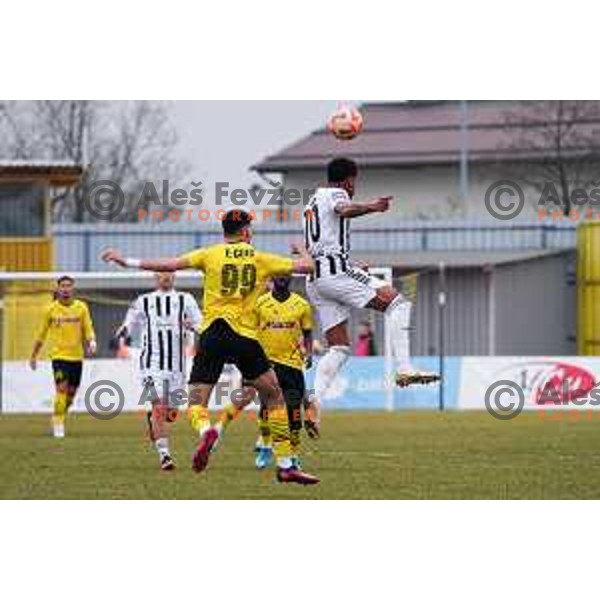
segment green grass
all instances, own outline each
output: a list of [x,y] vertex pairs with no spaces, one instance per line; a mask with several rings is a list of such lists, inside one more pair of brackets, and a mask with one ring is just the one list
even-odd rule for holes
[[600,498],[600,419],[582,414],[581,421],[540,419],[535,413],[523,414],[511,421],[497,421],[485,413],[339,413],[325,413],[322,440],[317,444],[311,442],[304,462],[306,469],[322,477],[321,485],[310,487],[275,485],[272,472],[259,474],[254,468],[255,423],[246,418],[232,425],[223,446],[215,454],[206,472],[197,476],[190,471],[189,459],[194,440],[189,424],[183,420],[174,426],[174,447],[179,469],[169,474],[158,471],[157,456],[144,439],[142,422],[137,415],[123,415],[111,421],[97,421],[86,415],[71,416],[67,422],[67,437],[63,442],[48,437],[46,416],[0,416],[0,498],[105,499],[187,498],[198,499],[257,498],[337,499],[362,498],[420,499],[425,498]]

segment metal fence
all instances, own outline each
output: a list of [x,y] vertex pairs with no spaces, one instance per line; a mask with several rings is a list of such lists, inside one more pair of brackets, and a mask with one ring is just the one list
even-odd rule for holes
[[[352,251],[359,254],[441,251],[496,251],[562,249],[576,248],[576,224],[571,222],[546,224],[521,222],[514,225],[491,225],[487,223],[463,221],[406,221],[400,226],[378,227],[355,227],[352,231]],[[93,225],[54,225],[53,232],[55,243],[55,268],[75,271],[104,270],[109,268],[97,258],[101,250],[109,246],[117,247],[128,255],[143,256],[163,256],[178,255],[191,249],[220,241],[221,233],[218,226],[198,228],[170,223],[159,223],[151,225],[127,224]],[[280,227],[256,227],[255,244],[263,250],[287,253],[291,239],[301,239],[302,232],[299,224],[295,225],[284,224]]]

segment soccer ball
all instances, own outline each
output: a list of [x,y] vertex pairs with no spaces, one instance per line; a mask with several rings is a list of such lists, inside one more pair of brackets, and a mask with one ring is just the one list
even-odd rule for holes
[[360,112],[355,107],[341,106],[329,117],[327,124],[327,128],[338,140],[350,140],[360,133],[363,127],[363,118]]

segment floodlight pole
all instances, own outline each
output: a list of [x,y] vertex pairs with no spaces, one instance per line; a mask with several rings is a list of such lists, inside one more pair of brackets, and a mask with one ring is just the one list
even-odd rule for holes
[[460,156],[459,179],[459,194],[463,203],[467,202],[469,194],[469,108],[467,99],[459,101],[460,107]]

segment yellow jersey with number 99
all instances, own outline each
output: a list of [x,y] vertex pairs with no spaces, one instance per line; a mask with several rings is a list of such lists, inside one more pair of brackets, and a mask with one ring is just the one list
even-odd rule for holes
[[257,340],[257,318],[255,307],[258,297],[265,293],[267,280],[276,275],[291,275],[293,268],[293,260],[287,257],[261,252],[246,242],[231,242],[218,244],[190,252],[182,257],[190,267],[204,272],[203,314],[204,318],[200,331],[206,330],[216,319],[224,319],[234,331],[243,336]]

